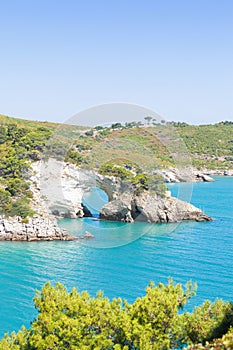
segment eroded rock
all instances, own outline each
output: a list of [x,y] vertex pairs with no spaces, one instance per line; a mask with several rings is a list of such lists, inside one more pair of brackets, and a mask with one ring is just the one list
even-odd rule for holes
[[184,220],[207,221],[211,221],[211,218],[204,213],[202,211],[191,204],[172,197],[162,197],[144,192],[137,196],[130,194],[121,196],[116,200],[111,201],[103,207],[100,213],[101,219],[116,221],[123,221],[127,222],[140,221],[152,223],[177,222]]
[[19,217],[13,217],[5,218],[4,216],[0,216],[0,240],[17,241],[39,241],[62,240],[73,240],[77,239],[75,236],[68,235],[68,232],[58,227],[56,221],[53,217],[44,217],[37,215],[32,217],[25,220]]

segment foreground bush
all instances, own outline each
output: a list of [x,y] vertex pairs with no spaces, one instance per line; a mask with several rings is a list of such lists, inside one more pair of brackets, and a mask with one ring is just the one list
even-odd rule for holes
[[230,328],[227,334],[225,335],[220,339],[216,339],[212,342],[206,342],[205,345],[199,344],[190,346],[187,350],[232,350],[233,348],[233,328]]
[[[204,344],[207,340],[212,341],[216,336],[221,336],[227,332],[232,322],[232,305],[219,300],[214,303],[206,302],[200,307],[195,309],[193,313],[181,313],[182,309],[187,301],[195,294],[195,286],[188,282],[185,289],[179,284],[175,284],[170,279],[167,285],[161,283],[157,286],[151,284],[147,287],[145,296],[138,298],[132,305],[118,298],[111,301],[100,292],[93,298],[86,292],[78,293],[75,288],[69,293],[62,284],[58,284],[54,288],[49,282],[43,287],[41,292],[37,292],[34,301],[39,313],[37,318],[32,323],[30,329],[23,328],[17,334],[5,335],[0,344],[0,350],[59,350],[63,349],[98,350],[154,350],[180,348],[185,345],[197,342]],[[222,341],[232,344],[232,336],[229,332]],[[202,345],[190,346],[190,349],[211,349]],[[216,349],[226,349],[223,347],[216,347]]]

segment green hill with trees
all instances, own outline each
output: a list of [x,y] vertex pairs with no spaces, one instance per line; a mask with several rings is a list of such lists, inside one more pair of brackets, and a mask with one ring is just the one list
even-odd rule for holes
[[211,125],[200,125],[198,126],[188,125],[184,123],[174,123],[174,125],[177,129],[180,135],[184,141],[190,154],[191,154],[193,163],[197,168],[202,169],[204,168],[209,169],[233,169],[233,122],[225,121],[217,124]]
[[17,215],[25,218],[34,214],[30,207],[30,199],[32,198],[32,194],[30,190],[30,185],[28,181],[30,174],[30,162],[38,160],[40,158],[40,154],[43,150],[47,141],[51,134],[50,128],[42,126],[43,125],[35,122],[29,122],[18,120],[16,122],[10,118],[0,116],[0,214],[3,214],[11,216]]
[[18,215],[24,218],[34,214],[29,204],[32,196],[30,189],[30,163],[39,160],[43,157],[55,157],[85,168],[94,169],[104,174],[118,176],[123,179],[131,176],[139,184],[148,183],[149,180],[154,181],[151,175],[154,169],[164,169],[177,166],[170,152],[169,147],[165,147],[168,136],[168,130],[172,130],[174,138],[174,149],[176,149],[175,140],[181,137],[194,166],[199,169],[233,169],[233,122],[223,122],[213,125],[205,125],[195,126],[184,123],[164,123],[157,124],[150,119],[146,120],[146,126],[142,122],[120,123],[115,123],[107,127],[98,126],[91,128],[80,126],[23,120],[0,115],[0,213],[11,216]]

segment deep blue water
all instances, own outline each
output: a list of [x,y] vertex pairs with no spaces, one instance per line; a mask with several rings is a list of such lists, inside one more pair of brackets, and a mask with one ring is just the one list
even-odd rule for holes
[[[216,177],[216,181],[212,183],[202,183],[194,184],[192,194],[191,203],[198,206],[214,219],[213,222],[202,223],[192,222],[187,222],[180,224],[151,225],[142,223],[129,224],[94,221],[90,218],[75,220],[62,220],[60,224],[81,237],[87,229],[94,234],[95,238],[87,242],[82,241],[68,242],[35,242],[31,243],[13,242],[0,242],[1,253],[0,274],[0,337],[3,333],[19,329],[22,324],[28,326],[36,314],[32,300],[36,289],[40,289],[48,279],[53,283],[62,282],[70,289],[75,286],[81,290],[86,289],[93,295],[101,288],[109,298],[120,296],[132,302],[137,296],[143,296],[146,285],[152,280],[156,283],[160,281],[166,283],[169,275],[176,281],[184,283],[191,279],[199,284],[197,294],[189,304],[189,309],[207,299],[213,300],[218,297],[233,301],[233,177]],[[183,198],[189,197],[193,186],[189,184],[170,185],[171,192]]]

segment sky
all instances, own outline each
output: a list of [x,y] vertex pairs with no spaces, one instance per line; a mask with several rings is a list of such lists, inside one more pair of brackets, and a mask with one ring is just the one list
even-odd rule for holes
[[0,0],[0,114],[29,119],[63,122],[79,112],[97,105],[120,102],[139,105],[154,111],[167,120],[184,121],[194,124],[218,122],[222,120],[233,120],[233,0],[112,0],[33,0]]

